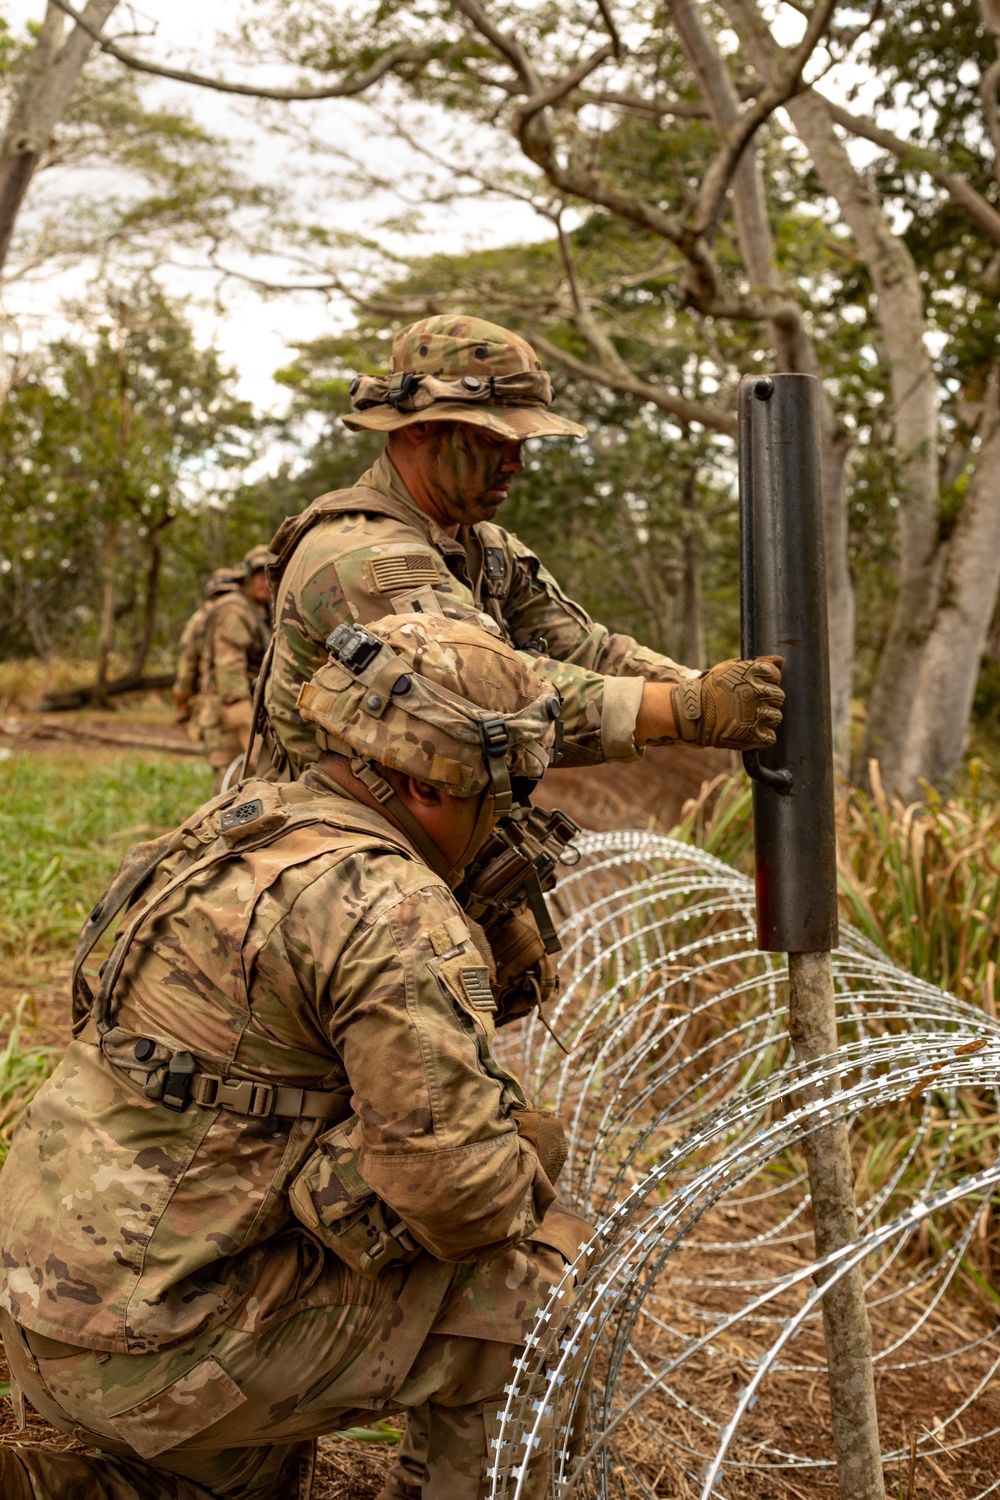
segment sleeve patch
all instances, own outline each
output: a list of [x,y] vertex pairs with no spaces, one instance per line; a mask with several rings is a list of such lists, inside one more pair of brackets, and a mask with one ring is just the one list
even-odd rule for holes
[[436,584],[439,576],[433,557],[426,553],[406,553],[369,558],[364,565],[374,591],[380,593],[391,593],[402,590],[411,590]]

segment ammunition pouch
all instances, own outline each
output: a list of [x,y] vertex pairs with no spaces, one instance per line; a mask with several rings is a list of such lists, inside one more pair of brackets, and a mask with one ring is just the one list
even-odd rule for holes
[[580,830],[578,825],[559,809],[548,811],[518,804],[511,815],[493,831],[454,894],[468,918],[482,925],[496,961],[497,1025],[502,1025],[528,1013],[558,992],[558,973],[554,956],[562,949],[543,896],[555,886],[558,864],[575,865],[579,856],[570,843]]
[[521,1017],[555,997],[560,986],[556,956],[547,952],[533,912],[526,899],[522,907],[496,917],[485,930],[496,966],[494,990],[497,1006],[493,1024],[501,1026]]
[[291,1207],[297,1218],[350,1268],[368,1279],[375,1279],[388,1265],[411,1262],[422,1250],[400,1219],[376,1196],[360,1174],[360,1120],[355,1116],[320,1138],[317,1148],[294,1180],[289,1193]]

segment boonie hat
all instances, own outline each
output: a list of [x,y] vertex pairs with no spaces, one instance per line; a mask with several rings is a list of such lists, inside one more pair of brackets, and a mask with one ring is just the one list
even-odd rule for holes
[[396,333],[387,376],[357,375],[349,387],[354,410],[340,418],[350,429],[389,432],[420,422],[457,421],[478,426],[507,439],[519,440],[539,436],[587,436],[585,427],[548,411],[552,398],[551,381],[530,344],[518,334],[486,320],[458,314],[444,314],[423,319]]

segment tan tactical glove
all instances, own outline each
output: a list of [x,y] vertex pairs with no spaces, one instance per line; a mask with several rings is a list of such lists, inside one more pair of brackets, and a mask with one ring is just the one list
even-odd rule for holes
[[220,713],[221,720],[226,728],[236,731],[239,734],[244,750],[248,741],[253,714],[253,708],[252,701],[247,698],[222,706]]
[[519,1135],[532,1144],[549,1182],[554,1186],[560,1174],[568,1153],[568,1148],[562,1123],[551,1111],[514,1108],[510,1115],[515,1121]]
[[677,685],[671,695],[677,737],[684,742],[744,751],[763,748],[775,744],[775,731],[780,722],[784,694],[780,685],[782,656],[763,656],[750,661],[732,660],[719,663],[700,675]]
[[191,717],[191,698],[173,688],[172,695],[174,700],[176,713],[176,721],[179,725],[189,721]]
[[535,918],[529,907],[524,906],[487,924],[486,934],[496,967],[494,989],[497,1005],[494,1023],[499,1027],[525,1015],[557,994],[559,985],[557,960],[545,951]]

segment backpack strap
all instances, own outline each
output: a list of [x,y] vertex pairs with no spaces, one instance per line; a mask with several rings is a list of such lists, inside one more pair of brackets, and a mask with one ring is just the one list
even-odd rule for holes
[[[390,849],[412,859],[419,858],[411,843],[375,811],[358,804],[325,808],[311,795],[299,807],[303,787],[280,787],[255,780],[213,800],[171,835],[148,846],[120,884],[106,907],[98,902],[98,916],[88,920],[74,964],[74,1027],[81,1030],[92,1010],[97,1032],[102,1036],[114,1027],[113,991],[139,928],[170,896],[196,874],[268,845],[293,828],[319,823],[339,832],[368,834],[375,848]],[[103,931],[168,854],[184,847],[186,833],[193,833],[206,847],[203,853],[183,864],[129,919],[103,968],[95,997],[79,970]]]
[[281,523],[268,548],[276,559],[268,565],[267,574],[274,596],[278,587],[294,551],[301,539],[314,527],[334,515],[357,513],[385,516],[412,525],[416,519],[414,507],[379,490],[360,484],[348,489],[330,492],[317,498],[298,515],[288,517]]
[[175,830],[154,840],[134,846],[125,856],[111,883],[89,914],[79,937],[72,968],[71,991],[74,1035],[83,1027],[94,1005],[94,995],[82,969],[94,948],[122,910],[131,904],[142,887],[166,859],[183,848],[186,836],[213,814],[238,798],[238,788],[218,795],[200,808]]

